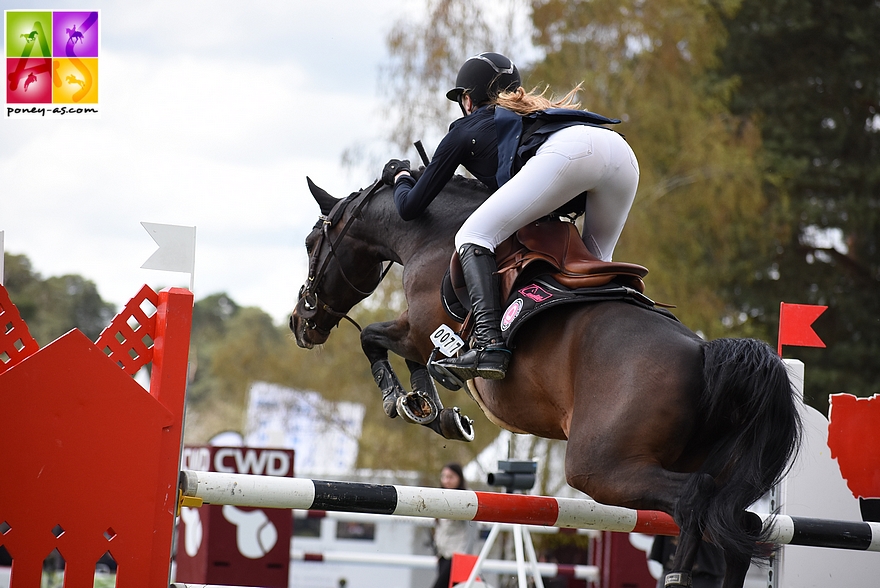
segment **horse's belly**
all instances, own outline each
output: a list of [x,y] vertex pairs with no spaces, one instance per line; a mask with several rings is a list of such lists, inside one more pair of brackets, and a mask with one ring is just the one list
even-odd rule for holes
[[570,421],[570,412],[557,403],[546,403],[546,395],[531,390],[529,386],[517,385],[515,378],[509,373],[505,379],[500,381],[479,380],[475,386],[474,380],[468,380],[469,392],[489,420],[498,426],[514,433],[528,434],[551,439],[567,439],[568,425]]

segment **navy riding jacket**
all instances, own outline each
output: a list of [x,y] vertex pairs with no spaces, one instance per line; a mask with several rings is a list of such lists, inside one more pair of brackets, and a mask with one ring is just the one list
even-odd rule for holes
[[552,133],[569,126],[583,124],[605,128],[599,125],[620,123],[619,119],[611,119],[588,111],[564,109],[551,109],[524,116],[494,105],[484,105],[472,113],[453,122],[418,181],[410,176],[401,176],[394,185],[394,202],[401,217],[405,220],[415,219],[423,212],[453,176],[458,166],[462,165],[493,192],[511,178],[525,162]]

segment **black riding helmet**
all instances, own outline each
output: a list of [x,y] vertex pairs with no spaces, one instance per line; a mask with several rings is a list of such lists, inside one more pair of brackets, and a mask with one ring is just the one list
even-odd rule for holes
[[459,102],[463,93],[468,93],[475,105],[479,106],[489,101],[502,91],[508,90],[513,91],[521,85],[520,75],[516,67],[510,59],[503,55],[491,52],[485,52],[478,55],[468,58],[459,70],[454,87],[448,91],[446,95],[448,99],[454,102]]

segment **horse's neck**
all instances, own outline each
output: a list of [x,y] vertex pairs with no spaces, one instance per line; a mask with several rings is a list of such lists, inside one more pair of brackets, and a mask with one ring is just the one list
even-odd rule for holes
[[482,194],[472,186],[463,186],[452,181],[419,218],[408,222],[401,219],[390,196],[380,199],[381,205],[368,207],[366,223],[355,223],[352,230],[357,233],[356,237],[377,250],[382,261],[393,261],[405,265],[414,258],[423,258],[427,251],[451,256],[454,250],[454,236],[462,224],[489,194]]
[[450,256],[454,248],[453,242],[454,234],[467,215],[458,214],[462,218],[458,221],[440,208],[435,209],[433,202],[429,211],[413,221],[403,221],[392,205],[379,208],[358,232],[358,237],[379,251],[384,259],[405,265],[414,258],[423,256],[428,251],[448,250]]

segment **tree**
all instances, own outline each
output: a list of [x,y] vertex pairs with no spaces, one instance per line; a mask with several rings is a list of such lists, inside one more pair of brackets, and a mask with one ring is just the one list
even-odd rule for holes
[[842,391],[868,396],[880,392],[880,299],[875,295],[880,284],[880,20],[880,5],[871,1],[835,2],[828,0],[743,0],[741,10],[724,19],[729,38],[718,73],[740,81],[733,94],[732,110],[742,120],[758,120],[762,138],[762,192],[772,204],[772,217],[786,219],[785,231],[776,235],[776,246],[760,260],[760,278],[749,287],[728,292],[732,302],[760,322],[771,325],[777,321],[779,301],[819,304],[831,307],[816,323],[816,330],[829,347],[821,350],[798,349],[797,355],[807,363],[807,398],[821,410],[827,409],[827,394]]
[[115,306],[102,300],[94,283],[78,275],[68,275],[44,279],[33,269],[30,261],[26,256],[5,254],[5,286],[13,302],[28,325],[29,331],[42,347],[74,328],[78,328],[93,342],[114,317]]
[[590,1],[536,0],[532,2],[536,44],[545,57],[530,70],[529,85],[546,86],[558,96],[583,81],[581,100],[585,108],[623,119],[621,129],[639,157],[641,174],[638,194],[614,257],[648,266],[647,293],[657,300],[677,304],[676,315],[709,338],[736,334],[768,337],[769,333],[742,322],[739,310],[725,299],[723,292],[750,282],[755,276],[748,260],[775,245],[773,236],[778,230],[765,213],[767,204],[759,188],[759,176],[754,157],[761,142],[754,126],[730,116],[727,107],[731,84],[714,73],[718,51],[725,39],[721,16],[728,5],[722,2],[720,15],[713,5],[697,0],[679,0],[656,2],[596,0]]
[[523,22],[518,17],[525,12],[525,0],[505,0],[498,2],[489,11],[479,3],[457,0],[429,0],[423,20],[402,19],[395,24],[387,38],[390,62],[383,72],[383,92],[394,99],[396,115],[389,130],[389,142],[400,149],[409,149],[414,141],[428,137],[435,139],[442,137],[450,122],[461,116],[459,107],[445,98],[445,93],[454,83],[458,70],[467,57],[486,51],[494,51],[511,54],[524,47]]

